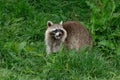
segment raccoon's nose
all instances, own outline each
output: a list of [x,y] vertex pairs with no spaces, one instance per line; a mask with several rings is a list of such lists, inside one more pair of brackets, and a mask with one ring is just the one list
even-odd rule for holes
[[63,34],[58,33],[60,34],[56,34],[57,37],[61,36]]
[[56,33],[56,36],[59,36],[59,33]]
[[59,34],[60,37],[62,34]]
[[56,37],[59,37],[61,35],[56,35]]

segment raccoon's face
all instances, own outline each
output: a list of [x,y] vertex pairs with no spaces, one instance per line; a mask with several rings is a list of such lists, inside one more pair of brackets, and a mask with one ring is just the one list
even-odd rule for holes
[[49,34],[53,39],[58,40],[65,38],[66,38],[66,32],[63,28],[62,23],[61,21],[60,24],[54,24],[50,21],[48,21],[47,26],[48,26],[47,30],[47,34]]
[[64,35],[64,31],[60,29],[54,29],[56,30],[52,30],[50,33],[51,36],[55,39],[61,39],[63,36]]

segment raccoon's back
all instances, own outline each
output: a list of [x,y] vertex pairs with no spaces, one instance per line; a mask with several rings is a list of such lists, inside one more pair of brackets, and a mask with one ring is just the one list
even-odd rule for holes
[[68,21],[64,23],[63,22],[63,27],[67,32],[67,37],[65,41],[65,47],[66,45],[68,49],[77,49],[77,50],[81,48],[86,46],[87,45],[91,45],[92,47],[92,40],[91,36],[86,28],[79,23],[80,22],[72,21]]

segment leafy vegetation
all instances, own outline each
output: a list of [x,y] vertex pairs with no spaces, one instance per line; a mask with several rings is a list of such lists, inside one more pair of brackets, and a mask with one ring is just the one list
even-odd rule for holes
[[[120,78],[120,21],[120,1],[118,0],[80,0],[82,1],[76,0],[72,1],[56,0],[0,0],[0,80],[119,80]],[[80,52],[79,53],[73,50],[69,52],[68,53],[65,49],[56,54],[51,54],[53,55],[46,56],[44,41],[44,35],[46,28],[46,23],[49,19],[50,20],[57,23],[61,21],[61,20],[65,21],[74,20],[79,21],[86,26],[92,35],[94,43],[93,51],[89,52],[86,50],[84,50]]]

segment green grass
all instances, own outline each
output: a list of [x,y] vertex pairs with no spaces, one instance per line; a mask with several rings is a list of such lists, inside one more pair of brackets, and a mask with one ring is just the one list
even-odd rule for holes
[[[120,8],[120,1],[118,0],[101,0],[97,1],[89,0],[80,0],[82,1],[77,0],[73,1],[55,0],[0,0],[0,80],[120,80]],[[46,24],[48,20],[50,20],[57,23],[61,21],[61,20],[66,21],[73,20],[82,22],[88,29],[92,35],[94,43],[93,51],[89,52],[86,50],[80,51],[82,52],[77,52],[73,50],[69,52],[65,50],[65,49],[56,54],[54,54],[47,56],[46,54],[44,42],[44,35],[46,28]]]

